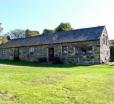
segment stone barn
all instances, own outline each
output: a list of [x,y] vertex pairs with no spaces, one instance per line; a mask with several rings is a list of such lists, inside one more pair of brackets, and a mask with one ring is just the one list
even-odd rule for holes
[[0,59],[7,60],[16,60],[40,62],[55,63],[61,62],[65,64],[78,64],[87,65],[104,63],[108,63],[110,59],[110,47],[108,35],[105,26],[97,26],[99,27],[95,27],[79,29],[64,32],[50,33],[48,34],[31,37],[19,39],[10,40],[9,42],[5,44],[0,46]]

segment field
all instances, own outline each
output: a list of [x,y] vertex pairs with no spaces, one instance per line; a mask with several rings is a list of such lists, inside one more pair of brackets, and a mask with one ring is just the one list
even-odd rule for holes
[[22,62],[18,62],[0,61],[0,104],[114,104],[114,63],[110,63],[110,65],[102,65],[84,66],[80,66],[60,65],[51,65],[32,63]]

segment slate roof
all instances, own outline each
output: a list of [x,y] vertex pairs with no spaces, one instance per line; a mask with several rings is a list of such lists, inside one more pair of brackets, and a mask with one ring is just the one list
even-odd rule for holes
[[0,46],[0,48],[4,48],[17,47],[27,46],[38,45],[51,44],[62,43],[71,42],[86,41],[93,40],[97,40],[99,39],[101,35],[103,30],[104,30],[105,26],[98,26],[96,27],[86,28],[73,30],[64,32],[51,33],[44,35],[42,35],[31,37],[21,39],[17,39],[11,40],[7,43],[3,45]]

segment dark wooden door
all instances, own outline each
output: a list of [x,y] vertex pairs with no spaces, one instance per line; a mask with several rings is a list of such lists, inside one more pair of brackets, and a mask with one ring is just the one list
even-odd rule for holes
[[48,58],[50,62],[53,62],[54,60],[54,48],[48,48]]
[[15,48],[14,51],[14,60],[17,61],[19,60],[19,48]]

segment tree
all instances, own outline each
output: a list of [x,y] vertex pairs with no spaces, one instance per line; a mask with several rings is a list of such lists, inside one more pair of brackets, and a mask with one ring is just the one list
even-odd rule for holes
[[69,31],[73,29],[69,23],[61,23],[55,30],[56,32],[65,31]]
[[0,34],[3,30],[3,28],[2,25],[1,27],[2,23],[0,23]]
[[2,36],[0,36],[0,44],[2,44]]
[[11,38],[12,39],[25,38],[25,31],[26,30],[16,29],[8,33],[8,34]]
[[54,33],[54,30],[48,29],[44,29],[43,32],[43,34]]
[[0,36],[0,44],[4,44],[8,42],[10,39],[10,38],[7,34],[3,34],[5,35]]
[[8,34],[1,34],[3,30],[3,29],[2,25],[1,27],[2,23],[0,23],[0,44],[4,44],[8,42],[10,40],[10,36],[9,38]]
[[113,46],[114,46],[114,40],[110,40],[110,45]]
[[32,31],[28,29],[25,31],[25,36],[28,37],[32,36],[36,36],[40,34],[39,31]]
[[10,36],[8,35],[7,34],[7,39],[8,41],[11,40]]
[[2,35],[2,44],[4,44],[8,42],[8,38],[5,34],[3,37]]

